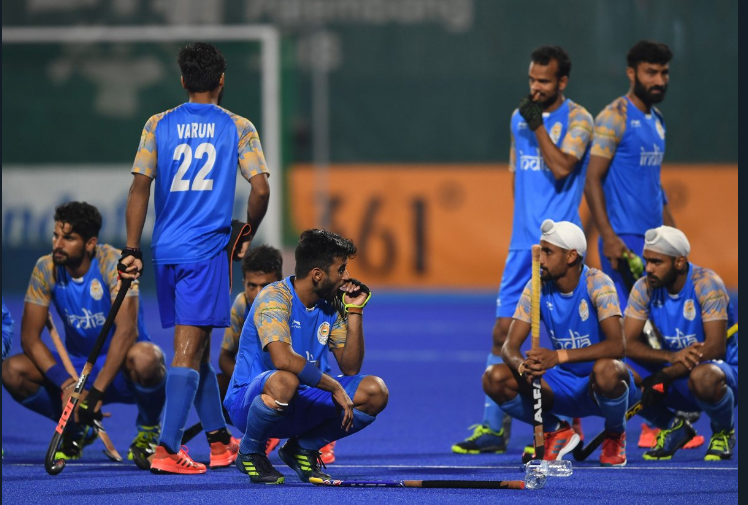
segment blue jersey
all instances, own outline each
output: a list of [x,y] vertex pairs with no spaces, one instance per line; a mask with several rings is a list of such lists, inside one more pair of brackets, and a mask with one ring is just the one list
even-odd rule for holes
[[642,112],[625,96],[617,99],[605,108],[596,118],[594,135],[589,154],[612,160],[602,184],[610,223],[616,234],[634,234],[643,236],[648,229],[659,227],[664,223],[662,217],[664,198],[661,183],[661,167],[665,150],[665,123],[659,111],[654,107],[649,115]]
[[[585,347],[601,342],[604,338],[599,322],[609,317],[621,316],[617,293],[611,279],[601,271],[584,266],[577,287],[569,294],[559,292],[554,282],[547,282],[543,284],[540,302],[540,317],[548,330],[554,349],[573,349]],[[530,280],[526,286],[513,317],[524,322],[531,323],[531,310],[532,288]],[[591,372],[595,362],[570,363],[566,362],[558,366],[580,377],[587,377]]]
[[319,300],[313,309],[307,309],[298,297],[293,286],[292,277],[288,277],[283,280],[275,282],[265,287],[258,295],[253,303],[241,334],[235,368],[224,404],[231,404],[234,389],[249,384],[254,377],[266,371],[275,369],[269,354],[265,349],[269,343],[278,341],[290,344],[295,352],[318,366],[326,356],[329,349],[344,348],[347,335],[347,323],[332,305],[324,300]]
[[[54,265],[51,255],[45,255],[38,260],[32,274],[25,298],[25,302],[49,307],[52,302],[63,322],[65,331],[65,346],[71,357],[88,357],[106,320],[115,297],[118,276],[117,265],[121,252],[113,247],[105,244],[98,244],[90,268],[82,278],[72,278],[64,267]],[[150,341],[145,329],[142,306],[138,305],[138,341]],[[117,325],[113,325],[112,329],[102,349],[102,354],[106,354]],[[138,284],[133,282],[126,297],[137,297],[139,293]]]
[[[712,270],[689,264],[689,270],[685,285],[677,295],[670,295],[666,288],[649,289],[645,278],[639,279],[632,289],[625,315],[640,320],[650,319],[663,336],[662,349],[676,352],[698,342],[704,342],[705,337],[703,323],[718,320],[726,320],[728,330],[734,323],[733,308],[726,289],[720,277]],[[738,366],[738,333],[727,339],[726,356],[720,358],[731,365]]]
[[4,297],[2,300],[2,361],[8,356],[10,350],[14,328],[14,322],[4,302]]
[[257,131],[251,122],[216,105],[208,104],[186,103],[171,110],[152,116],[145,125],[132,171],[155,179],[154,197],[156,216],[152,240],[153,261],[158,264],[194,263],[212,258],[227,245],[230,236],[237,167],[246,181],[258,174],[268,172]]
[[546,219],[557,221],[570,221],[582,227],[579,212],[585,181],[585,159],[593,128],[592,116],[581,106],[567,99],[553,112],[543,114],[545,127],[554,143],[565,153],[575,156],[579,160],[571,174],[557,181],[545,164],[534,132],[529,129],[519,112],[515,110],[511,120],[512,145],[510,153],[510,170],[514,172],[514,204],[513,227],[509,250],[530,249],[533,244],[537,244],[542,222]]

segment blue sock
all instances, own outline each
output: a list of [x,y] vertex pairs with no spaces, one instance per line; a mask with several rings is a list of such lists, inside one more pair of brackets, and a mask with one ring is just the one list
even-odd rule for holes
[[285,417],[286,413],[267,407],[259,394],[252,401],[249,411],[244,435],[241,440],[240,447],[241,454],[260,453],[264,453],[265,445],[268,438],[268,433],[278,421]]
[[[58,396],[56,409],[48,390],[43,386],[39,386],[37,392],[30,396],[21,400],[17,400],[21,405],[50,419],[56,422],[59,421],[62,411],[61,412],[62,407]],[[72,423],[73,419],[71,415],[70,420]]]
[[341,427],[342,419],[342,415],[329,419],[316,427],[298,436],[297,441],[300,448],[308,450],[317,450],[333,441],[349,436],[361,430],[376,420],[376,416],[372,416],[354,408],[353,411],[353,422],[351,427],[347,432]]
[[200,368],[200,378],[195,399],[195,406],[205,433],[221,429],[226,428],[226,424],[223,414],[223,409],[217,380],[215,371],[210,363],[203,363]]
[[507,402],[500,404],[501,411],[508,413],[513,418],[531,424],[533,423],[533,410],[531,401],[518,393],[515,398]]
[[627,386],[625,392],[619,398],[611,399],[593,392],[594,397],[599,405],[605,420],[605,430],[614,433],[621,433],[625,431],[625,417],[628,406],[628,397],[629,391]]
[[198,372],[186,367],[171,367],[167,373],[165,390],[166,396],[166,401],[164,405],[164,416],[163,427],[159,442],[175,453],[180,450],[185,424],[191,407],[194,401],[200,377]]
[[661,404],[647,407],[640,411],[639,415],[647,422],[650,427],[654,426],[660,429],[666,429],[670,427],[675,416],[673,412],[663,405]]
[[165,401],[166,387],[166,378],[157,385],[153,387],[146,387],[133,382],[132,387],[132,391],[138,410],[138,414],[136,422],[137,426],[151,426],[158,425]]
[[726,392],[722,399],[714,403],[707,403],[697,398],[696,401],[699,406],[709,417],[711,421],[711,430],[715,433],[732,430],[734,427],[733,417],[734,407],[734,395],[732,389],[727,386]]
[[[491,399],[488,395],[485,395],[484,412],[482,424],[489,427],[493,431],[499,432],[504,428],[502,423],[504,413],[496,402]],[[503,359],[499,356],[489,353],[487,358],[486,367],[487,368],[492,365],[503,363]]]

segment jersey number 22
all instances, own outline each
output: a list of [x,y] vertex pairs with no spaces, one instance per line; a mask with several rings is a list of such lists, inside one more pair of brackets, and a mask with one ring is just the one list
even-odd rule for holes
[[171,192],[190,191],[211,191],[213,188],[213,179],[206,179],[212,169],[216,159],[216,148],[210,143],[203,143],[199,145],[195,151],[195,158],[201,159],[207,152],[207,160],[197,174],[194,179],[190,188],[190,180],[183,178],[192,162],[193,155],[192,150],[189,144],[184,143],[177,146],[174,152],[173,159],[177,161],[183,158],[181,163],[173,179],[170,190]]

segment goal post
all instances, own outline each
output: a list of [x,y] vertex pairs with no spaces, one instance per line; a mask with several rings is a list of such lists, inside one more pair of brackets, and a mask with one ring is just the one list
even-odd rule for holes
[[273,177],[273,196],[270,200],[268,210],[258,234],[261,241],[282,248],[282,221],[281,217],[283,194],[281,170],[282,165],[281,154],[280,79],[280,33],[275,27],[268,25],[210,25],[206,26],[87,26],[65,27],[2,27],[2,45],[6,44],[127,43],[164,43],[186,41],[231,42],[259,42],[261,59],[261,106],[262,120],[259,131],[269,170]]

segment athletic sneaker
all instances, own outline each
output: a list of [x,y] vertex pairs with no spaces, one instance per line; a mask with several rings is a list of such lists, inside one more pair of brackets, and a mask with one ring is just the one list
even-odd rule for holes
[[132,442],[126,459],[134,461],[137,467],[144,470],[150,469],[150,462],[149,457],[155,453],[160,433],[160,425],[144,426],[138,425],[138,434]]
[[300,478],[302,482],[309,482],[309,478],[313,477],[325,480],[331,478],[331,476],[323,472],[320,467],[326,468],[324,462],[322,462],[319,451],[313,450],[307,450],[300,448],[294,439],[289,439],[279,451],[278,453],[282,461],[296,472]]
[[[642,423],[642,429],[638,443],[638,447],[643,448],[652,448],[655,444],[657,435],[660,431],[660,429],[655,427],[651,429],[646,423]],[[697,448],[703,445],[705,441],[703,436],[698,434],[686,444],[682,449],[692,449]]]
[[705,461],[717,461],[731,459],[733,454],[733,449],[736,443],[734,429],[730,430],[727,430],[712,434],[708,450],[704,458]]
[[506,452],[507,441],[504,436],[505,430],[504,428],[498,432],[490,429],[487,425],[473,425],[468,429],[474,429],[473,434],[463,441],[455,444],[451,448],[452,452],[460,454],[500,453]]
[[158,445],[150,466],[150,471],[155,474],[202,474],[206,473],[206,465],[196,462],[187,454],[187,447],[183,445],[178,453],[171,453],[163,445]]
[[265,450],[265,454],[268,455],[279,445],[280,439],[274,438],[269,438],[267,441]]
[[251,453],[247,454],[239,453],[235,461],[235,466],[243,473],[247,474],[252,482],[268,484],[283,484],[286,478],[272,466],[265,454],[261,453]]
[[581,418],[575,417],[572,421],[572,427],[577,434],[578,434],[580,439],[581,444],[584,440],[584,435],[582,426],[581,422]]
[[602,446],[602,451],[600,457],[601,466],[607,467],[620,466],[625,466],[627,462],[626,453],[626,433],[614,433],[606,431]]
[[239,452],[239,446],[240,440],[231,436],[229,444],[224,444],[220,442],[215,442],[210,444],[210,451],[211,449],[209,467],[212,469],[222,468],[230,466],[236,459]]
[[544,460],[560,460],[566,454],[572,451],[579,442],[580,438],[578,434],[569,426],[568,422],[562,421],[560,427],[556,431],[543,433],[545,437],[544,446]]
[[321,459],[326,466],[335,462],[334,448],[336,444],[336,441],[332,441],[332,442],[324,446],[320,450],[320,455]]
[[63,432],[62,438],[58,449],[55,454],[55,459],[75,460],[81,458],[82,454],[83,448],[93,443],[97,438],[97,434],[94,428],[90,426],[79,426],[74,425],[67,431]]
[[688,443],[696,434],[694,429],[688,420],[676,416],[669,429],[662,429],[657,436],[656,442],[652,449],[644,453],[644,460],[667,460],[671,459],[674,453]]

